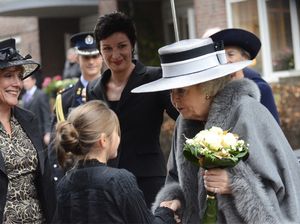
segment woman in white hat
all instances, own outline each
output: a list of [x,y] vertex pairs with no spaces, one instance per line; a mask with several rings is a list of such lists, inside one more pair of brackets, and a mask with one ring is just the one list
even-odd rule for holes
[[[215,192],[217,196],[218,206],[217,223],[298,223],[300,219],[300,192],[296,190],[300,183],[300,167],[290,146],[280,128],[272,116],[263,105],[259,103],[260,94],[256,84],[249,79],[231,80],[231,74],[249,65],[252,61],[245,61],[227,64],[224,50],[209,38],[206,39],[183,40],[159,49],[163,72],[163,78],[136,88],[132,92],[150,92],[171,89],[171,98],[174,105],[181,114],[177,119],[172,148],[168,163],[168,173],[166,183],[156,198],[154,209],[163,200],[169,200],[183,196],[182,222],[187,223],[201,223],[206,206],[206,191]],[[213,125],[237,134],[244,140],[249,143],[249,156],[247,160],[239,162],[234,168],[203,170],[185,159],[182,152],[186,137],[191,138],[203,128],[209,129]]]
[[15,39],[9,39],[4,41],[0,42],[0,122],[0,147],[1,151],[0,156],[0,221],[4,223],[51,223],[55,208],[55,200],[54,185],[51,179],[50,167],[47,158],[47,153],[43,148],[42,133],[40,133],[37,119],[32,113],[17,106],[19,96],[23,86],[22,80],[28,77],[39,68],[39,64],[31,60],[29,55],[22,57],[15,48]]

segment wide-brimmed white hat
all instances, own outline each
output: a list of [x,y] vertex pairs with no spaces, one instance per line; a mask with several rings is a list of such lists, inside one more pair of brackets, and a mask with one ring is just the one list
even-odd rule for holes
[[161,79],[142,85],[132,90],[133,93],[152,92],[180,88],[189,86],[219,78],[240,70],[252,63],[253,62],[249,60],[233,63],[227,63],[225,51],[222,42],[217,43],[213,42],[211,38],[206,38],[202,39],[194,39],[182,40],[163,47],[158,50],[160,57],[163,76]]

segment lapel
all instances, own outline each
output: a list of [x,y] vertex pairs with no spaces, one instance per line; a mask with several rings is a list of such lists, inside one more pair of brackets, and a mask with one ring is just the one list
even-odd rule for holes
[[[81,99],[81,94],[82,90],[84,87],[80,80],[75,84],[72,95],[73,96],[72,98],[72,102],[71,106],[72,108],[76,107],[80,105],[81,104],[77,102],[79,96]],[[78,93],[78,89],[82,89],[79,91]]]
[[38,89],[36,89],[29,102],[28,103],[27,108],[30,108],[33,104],[34,106],[34,104],[38,97]]
[[5,163],[1,152],[0,154],[0,167],[1,173],[2,171],[5,175],[6,177],[7,175],[5,167]]
[[[141,83],[140,82],[143,78],[144,77],[140,74],[144,74],[146,72],[146,68],[143,64],[138,61],[135,60],[133,61],[136,65],[125,87],[122,92],[120,100],[117,108],[116,111],[119,111],[121,107],[125,104],[126,104],[127,99],[132,95],[131,90]],[[111,106],[107,98],[106,89],[106,85],[109,80],[111,76],[111,72],[108,68],[101,76],[94,85],[92,83],[90,89],[91,87],[92,98],[105,101],[109,106]]]
[[92,95],[94,98],[92,99],[104,100],[107,104],[108,102],[108,101],[106,93],[106,87],[105,87],[111,76],[111,72],[108,68],[108,70],[106,70],[96,82],[94,86],[92,82],[91,85],[91,89]]
[[126,85],[122,92],[119,104],[118,105],[118,111],[125,103],[126,105],[126,100],[132,95],[131,90],[137,86],[140,82],[140,80],[143,78],[142,73],[143,75],[146,71],[146,67],[140,62],[135,60],[132,62],[136,65],[131,75],[130,76]]

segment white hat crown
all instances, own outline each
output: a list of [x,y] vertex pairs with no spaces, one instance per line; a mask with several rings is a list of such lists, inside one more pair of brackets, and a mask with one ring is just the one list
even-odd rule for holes
[[170,77],[174,77],[183,75],[190,74],[201,71],[223,64],[227,63],[225,51],[222,43],[214,43],[211,38],[205,38],[203,39],[193,39],[183,40],[161,48],[158,51],[160,55],[162,69],[163,71],[163,77],[167,78]]
[[132,90],[133,93],[149,92],[153,92],[172,89],[180,88],[197,84],[219,78],[240,70],[252,63],[250,60],[233,63],[227,63],[223,42],[213,42],[211,38],[204,38],[202,39],[192,39],[182,40],[172,44],[164,46],[158,50],[160,56],[162,71],[162,78],[157,80],[140,86]]

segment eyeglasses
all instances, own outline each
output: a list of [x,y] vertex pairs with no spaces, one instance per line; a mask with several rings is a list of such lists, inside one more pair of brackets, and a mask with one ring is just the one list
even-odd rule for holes
[[10,47],[9,48],[5,48],[0,50],[0,61],[9,61],[24,60],[33,58],[29,55],[29,54],[24,57],[21,56],[18,52],[18,51]]

